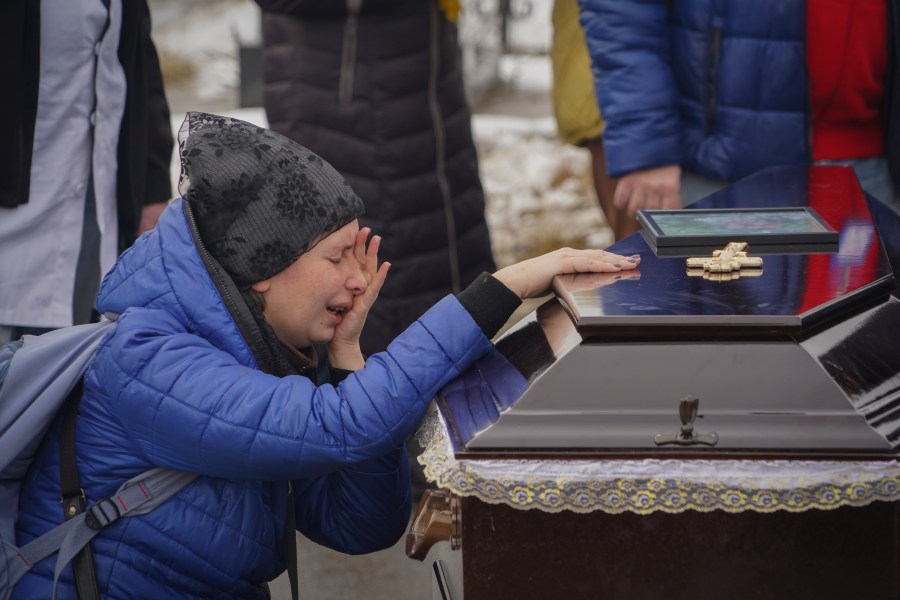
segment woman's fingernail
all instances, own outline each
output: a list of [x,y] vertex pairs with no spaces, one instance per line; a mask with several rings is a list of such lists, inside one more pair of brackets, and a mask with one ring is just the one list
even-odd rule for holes
[[636,263],[636,259],[632,258],[628,258],[627,261],[631,263]]
[[618,268],[621,268],[622,265],[619,263],[615,263],[612,265]]
[[632,254],[630,258],[635,259],[641,258],[639,254],[634,254],[633,256]]

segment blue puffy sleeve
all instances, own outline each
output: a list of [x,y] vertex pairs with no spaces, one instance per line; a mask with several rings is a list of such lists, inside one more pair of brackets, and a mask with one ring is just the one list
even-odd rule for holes
[[611,176],[618,177],[640,169],[684,163],[684,153],[679,117],[677,84],[671,67],[669,18],[666,0],[579,0],[581,10],[580,17],[593,66],[596,89],[602,115],[606,122],[604,137],[608,171]]
[[[398,448],[417,425],[436,392],[492,347],[489,340],[456,298],[447,296],[393,342],[386,351],[370,357],[363,369],[354,372],[337,386],[315,384],[303,376],[276,377],[239,363],[233,356],[214,347],[208,340],[186,331],[165,311],[149,310],[127,311],[119,320],[115,331],[97,353],[97,381],[104,381],[106,389],[98,392],[110,398],[107,409],[128,433],[135,453],[151,464],[218,478],[279,481],[305,479],[333,472],[372,459],[378,459]],[[381,471],[407,468],[397,459],[391,467],[379,465]]]

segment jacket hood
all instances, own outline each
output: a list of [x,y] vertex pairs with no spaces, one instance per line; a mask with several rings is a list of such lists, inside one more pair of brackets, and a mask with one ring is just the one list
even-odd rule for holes
[[[236,286],[211,257],[203,258],[189,223],[188,211],[182,198],[176,198],[163,212],[156,227],[139,238],[134,245],[124,252],[104,279],[97,300],[98,310],[102,313],[123,313],[130,309],[142,308],[164,311],[178,319],[188,331],[199,335],[248,366],[260,368],[245,337],[253,343],[254,337],[260,335]],[[207,264],[216,272],[217,285]]]

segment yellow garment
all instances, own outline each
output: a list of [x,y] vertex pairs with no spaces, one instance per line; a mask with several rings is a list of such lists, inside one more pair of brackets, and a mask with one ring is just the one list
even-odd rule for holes
[[439,5],[446,19],[451,22],[455,23],[460,12],[460,0],[439,0]]
[[605,125],[599,110],[596,98],[590,59],[579,19],[579,9],[577,0],[556,0],[553,8],[552,19],[554,30],[551,52],[553,75],[552,101],[560,137],[567,143],[579,145],[602,136]]

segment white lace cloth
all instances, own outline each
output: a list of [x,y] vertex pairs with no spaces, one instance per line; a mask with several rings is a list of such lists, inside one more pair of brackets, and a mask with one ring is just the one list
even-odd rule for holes
[[770,512],[781,510],[797,512],[812,509],[830,509],[842,506],[862,506],[877,500],[900,501],[900,465],[897,461],[687,460],[456,460],[439,411],[433,411],[417,434],[424,451],[419,459],[429,480],[460,496],[473,496],[490,503],[502,503],[520,509],[534,508],[550,512],[565,510],[584,512],[599,510],[611,513],[632,512],[644,514],[656,511],[675,513],[687,510],[740,512],[745,511]]

